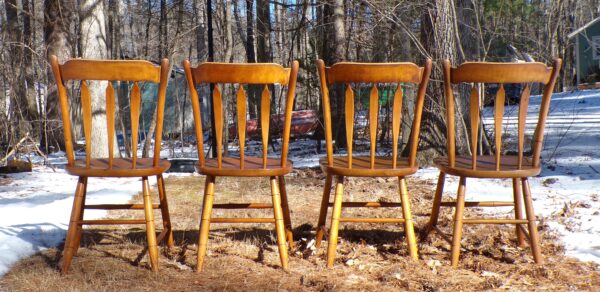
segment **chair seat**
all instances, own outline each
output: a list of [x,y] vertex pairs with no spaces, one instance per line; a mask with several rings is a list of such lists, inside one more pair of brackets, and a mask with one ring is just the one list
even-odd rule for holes
[[91,159],[90,164],[90,168],[86,167],[86,160],[75,160],[72,166],[67,165],[65,169],[69,174],[78,176],[89,177],[144,177],[157,175],[162,173],[169,169],[171,164],[166,160],[160,160],[157,166],[153,166],[153,158],[138,158],[136,162],[136,169],[132,168],[132,158],[114,158],[112,167],[109,170],[108,159]]
[[434,159],[434,163],[439,170],[447,174],[458,176],[480,178],[519,178],[535,176],[539,174],[541,170],[541,167],[533,167],[531,159],[532,158],[524,157],[522,161],[522,166],[520,170],[517,165],[518,157],[516,156],[501,156],[500,165],[500,170],[496,170],[496,157],[491,155],[477,157],[476,170],[472,169],[472,156],[457,156],[455,159],[455,164],[452,168],[449,164],[447,157],[439,157]]
[[263,157],[244,157],[244,168],[240,169],[240,159],[235,157],[222,157],[222,164],[220,168],[218,166],[217,158],[206,159],[204,167],[198,165],[197,168],[198,173],[213,176],[228,176],[251,177],[259,177],[280,176],[292,172],[293,164],[289,159],[284,167],[281,166],[281,159],[267,159],[267,164],[265,169],[263,166]]
[[323,172],[330,175],[366,177],[394,177],[405,176],[413,174],[418,170],[418,164],[413,167],[409,166],[408,158],[398,158],[396,168],[392,168],[392,158],[378,157],[375,160],[375,167],[373,170],[370,166],[370,157],[366,156],[357,156],[352,158],[352,168],[348,167],[348,156],[333,157],[333,165],[329,166],[327,162],[327,158],[320,158],[320,166]]

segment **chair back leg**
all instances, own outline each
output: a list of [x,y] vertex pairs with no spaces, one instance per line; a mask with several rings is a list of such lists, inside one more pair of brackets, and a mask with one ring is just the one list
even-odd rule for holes
[[288,263],[288,253],[286,241],[285,228],[284,218],[281,205],[281,201],[279,189],[276,177],[271,177],[270,179],[272,198],[273,207],[276,229],[277,241],[280,257],[281,263],[283,270],[287,271],[289,270]]
[[165,189],[164,180],[162,174],[157,176],[157,185],[158,189],[160,206],[161,210],[161,214],[163,225],[163,232],[166,232],[166,239],[167,247],[170,249],[174,247],[174,242],[172,228],[168,207],[168,203]]
[[523,196],[526,214],[528,222],[529,235],[530,239],[530,244],[532,251],[535,263],[539,264],[543,264],[543,259],[540,248],[539,244],[539,240],[536,221],[536,217],[534,212],[531,194],[529,185],[528,178],[523,178],[522,180]]
[[292,226],[290,212],[288,202],[286,187],[285,180],[284,176],[278,176],[279,187],[281,200],[281,205],[285,227],[286,239],[292,249],[294,245]]
[[325,230],[325,226],[326,220],[329,204],[331,191],[332,179],[332,175],[327,175],[324,187],[323,193],[318,222],[316,230],[317,230],[315,241],[315,247],[319,249]]

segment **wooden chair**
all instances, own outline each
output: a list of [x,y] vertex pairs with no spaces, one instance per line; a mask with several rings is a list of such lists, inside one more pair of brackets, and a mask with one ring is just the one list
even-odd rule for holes
[[[206,176],[198,246],[197,271],[202,271],[207,246],[210,223],[275,223],[281,264],[284,270],[288,270],[288,255],[286,241],[293,242],[290,217],[284,175],[292,171],[292,162],[287,159],[292,113],[299,62],[294,61],[289,69],[276,64],[247,64],[203,63],[193,69],[187,59],[183,64],[190,91],[195,123],[199,161],[197,171]],[[215,119],[217,158],[205,159],[202,122],[196,84],[238,84],[236,99],[237,130],[239,145],[239,157],[224,156],[222,152],[223,127],[228,125],[223,116],[223,104],[221,92],[218,86],[214,86],[212,97]],[[217,176],[240,177],[270,177],[272,204],[257,203],[235,204],[231,203],[213,204]],[[247,104],[248,100],[244,85],[263,86],[260,101],[260,115],[262,150],[262,157],[245,156]],[[285,105],[285,119],[283,128],[281,153],[279,158],[268,157],[271,94],[269,84],[287,85],[287,97]],[[274,218],[211,218],[212,209],[268,209],[273,208]]]
[[[322,95],[327,153],[327,158],[320,160],[320,167],[326,175],[326,179],[317,227],[316,246],[319,247],[323,236],[328,207],[333,206],[327,256],[327,266],[332,267],[334,262],[340,222],[397,223],[403,223],[410,256],[414,259],[418,259],[418,255],[405,176],[414,174],[418,169],[416,158],[421,118],[426,88],[431,70],[431,60],[427,59],[423,68],[411,63],[337,63],[327,69],[321,59],[317,61]],[[398,177],[401,203],[363,202],[342,202],[344,177]],[[397,84],[393,100],[392,133],[392,157],[376,157],[376,141],[378,131],[379,93],[377,85],[381,83]],[[371,85],[369,101],[369,126],[370,156],[353,155],[353,137],[356,110],[354,92],[351,84],[366,83]],[[334,157],[333,151],[331,111],[329,95],[329,86],[335,83],[346,84],[345,97],[345,119],[347,155]],[[402,119],[403,91],[402,87],[406,82],[418,85],[413,121],[410,135],[408,157],[400,157],[398,150],[398,140],[400,133]],[[342,207],[402,207],[403,218],[341,218]],[[333,205],[329,202],[333,176],[336,177],[335,197]]]
[[[533,208],[528,178],[539,174],[541,170],[540,159],[545,125],[552,93],[561,63],[561,59],[556,59],[552,68],[540,63],[505,63],[467,62],[453,69],[447,60],[443,62],[447,117],[447,146],[448,156],[437,158],[433,161],[440,171],[430,219],[425,232],[426,237],[433,229],[443,234],[436,225],[438,220],[440,207],[455,207],[451,263],[454,268],[458,265],[463,224],[515,224],[519,245],[525,245],[525,236],[529,239],[535,263],[543,262],[538,240],[538,235]],[[512,179],[513,189],[513,201],[465,202],[466,178],[503,178]],[[469,103],[470,135],[469,133],[470,155],[457,155],[455,143],[455,106],[453,85],[464,84],[471,85]],[[507,145],[503,144],[502,135],[506,96],[505,84],[516,84],[523,84],[518,107],[518,139],[515,152],[506,152]],[[479,155],[481,124],[481,101],[480,94],[488,84],[498,87],[494,100],[494,131],[493,139],[495,150],[494,155]],[[541,104],[529,155],[525,150],[525,136],[528,111],[535,110],[529,107],[531,86],[535,83],[544,84]],[[500,206],[514,206],[515,219],[489,219],[483,218],[463,219],[464,207],[498,207]],[[446,174],[460,176],[456,202],[442,202],[442,196]],[[522,215],[521,193],[524,200],[526,219]],[[529,233],[527,233],[522,224],[528,224]]]
[[[165,239],[169,248],[173,247],[173,238],[164,183],[162,175],[171,165],[168,161],[160,159],[160,149],[162,133],[163,115],[168,74],[168,60],[164,59],[159,67],[147,61],[118,61],[74,59],[60,65],[56,56],[50,56],[50,62],[57,85],[65,138],[66,153],[68,161],[66,172],[79,177],[77,185],[63,254],[62,273],[67,273],[73,257],[79,248],[83,225],[116,224],[145,224],[151,268],[155,272],[158,268],[158,252],[157,243]],[[88,177],[136,177],[142,179],[143,204],[109,204],[89,205],[85,203]],[[156,122],[154,151],[151,158],[137,158],[137,152],[141,95],[138,82],[151,82],[159,84],[157,101],[158,111]],[[115,135],[115,91],[111,81],[124,81],[133,82],[130,99],[131,123],[131,136],[132,158],[121,158],[115,157],[113,148]],[[100,134],[92,130],[92,110],[90,93],[87,80],[109,80],[106,90],[106,113],[107,121],[106,128],[108,135],[108,158],[91,157],[91,136]],[[75,159],[72,126],[70,115],[69,100],[73,101],[76,97],[68,97],[66,85],[66,81],[80,81],[80,101],[85,139],[85,159]],[[117,210],[115,209],[144,210],[145,219],[118,219],[84,220],[84,209]],[[159,204],[152,204],[148,176],[156,176],[158,181]],[[155,231],[153,209],[161,209],[163,230],[157,238]],[[71,106],[76,106],[72,101]]]

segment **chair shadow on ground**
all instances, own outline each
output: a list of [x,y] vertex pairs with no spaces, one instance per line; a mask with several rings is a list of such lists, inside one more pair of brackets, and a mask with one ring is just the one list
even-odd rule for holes
[[[135,266],[142,266],[142,261],[147,253],[145,228],[138,228],[123,230],[93,228],[84,230],[80,248],[98,252],[107,257],[117,258]],[[342,240],[351,244],[369,245],[374,247],[383,260],[396,256],[404,257],[408,256],[403,227],[398,225],[396,230],[372,228],[357,229],[352,225],[340,228],[339,236]],[[249,259],[276,269],[280,268],[278,264],[270,264],[264,261],[264,252],[277,252],[277,244],[274,230],[267,225],[246,227],[235,225],[217,225],[210,229],[209,247],[218,238],[222,238],[236,242],[243,242],[257,245],[258,251],[255,257]],[[194,269],[195,265],[190,265],[189,262],[195,262],[198,230],[173,230],[175,248],[171,251],[167,251],[165,243],[160,243],[161,257],[165,257],[170,261],[176,262]],[[301,257],[305,259],[312,256],[319,256],[311,253],[307,257],[303,251],[307,248],[307,244],[315,237],[314,225],[306,223],[293,228],[295,245],[291,250],[300,251]],[[463,248],[464,252],[506,263],[512,263],[510,258],[489,252],[484,247],[478,248]],[[139,246],[135,258],[123,254],[119,248],[104,248],[113,245],[125,244],[129,243]],[[425,256],[430,257],[441,254],[444,258],[449,253],[450,249],[444,245],[437,245],[433,247],[440,252],[429,250],[423,252],[423,248],[419,249],[421,259]],[[52,267],[58,269],[64,243],[57,247],[59,251],[55,257],[43,256],[47,264]],[[425,242],[419,242],[419,246],[428,245],[433,246],[430,239]],[[414,228],[416,235],[420,233],[422,228],[419,226]],[[327,247],[326,243],[319,248],[325,251]],[[516,246],[516,242],[511,239],[510,243]]]

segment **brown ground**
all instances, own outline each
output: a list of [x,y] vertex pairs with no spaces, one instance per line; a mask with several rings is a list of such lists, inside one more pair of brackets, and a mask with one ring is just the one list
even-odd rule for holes
[[[168,177],[166,184],[177,246],[171,252],[162,246],[160,260],[160,272],[150,272],[144,247],[145,230],[135,227],[110,229],[103,227],[90,229],[85,232],[80,251],[74,259],[69,275],[61,276],[59,272],[60,249],[50,249],[19,262],[0,281],[0,290],[13,291],[34,290],[176,290],[306,290],[310,291],[333,290],[480,290],[497,289],[520,290],[595,290],[600,288],[600,273],[597,265],[581,262],[564,256],[564,250],[556,237],[543,222],[539,226],[546,263],[542,266],[533,264],[529,248],[516,248],[514,230],[511,226],[485,225],[465,226],[460,266],[457,270],[449,267],[449,244],[436,234],[432,234],[428,240],[419,244],[420,261],[409,260],[402,227],[392,224],[342,224],[335,268],[325,269],[326,241],[319,250],[311,248],[324,179],[320,171],[304,170],[296,172],[288,177],[288,188],[295,238],[299,245],[291,252],[289,273],[281,271],[272,225],[262,224],[230,225],[214,224],[211,231],[205,270],[199,274],[194,271],[200,206],[204,177]],[[266,202],[270,201],[268,180],[251,178],[238,180],[217,178],[216,202],[249,200],[255,198]],[[397,179],[351,179],[347,184],[345,198],[360,201],[370,200],[397,201]],[[434,185],[409,177],[408,181],[417,233],[424,227],[429,215]],[[344,214],[359,213],[370,217],[399,214],[399,209],[346,209]],[[449,231],[451,214],[449,209],[442,212],[440,227]],[[481,210],[469,209],[466,214],[474,215]],[[225,215],[221,209],[213,215]],[[557,220],[561,218],[546,218],[543,220]]]

